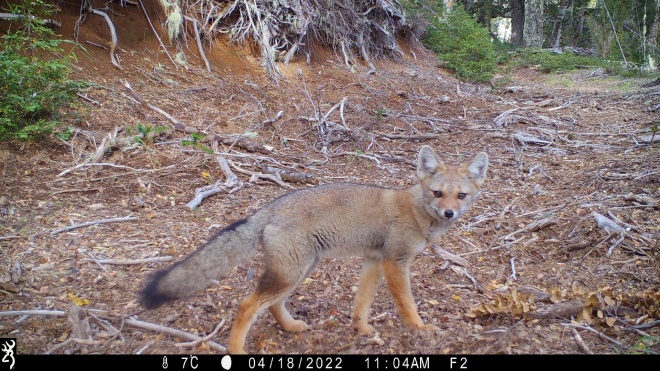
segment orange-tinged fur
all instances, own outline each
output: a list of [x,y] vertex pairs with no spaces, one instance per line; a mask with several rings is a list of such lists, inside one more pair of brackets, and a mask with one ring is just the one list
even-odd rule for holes
[[155,308],[167,301],[186,296],[206,287],[235,266],[251,258],[261,245],[265,267],[254,292],[241,302],[231,331],[227,348],[229,353],[245,353],[245,338],[254,320],[267,308],[284,330],[294,332],[306,331],[309,327],[304,321],[294,319],[284,305],[291,291],[309,275],[325,256],[363,256],[364,263],[354,304],[353,325],[360,334],[372,334],[376,331],[368,322],[369,310],[383,276],[391,293],[398,312],[407,326],[424,331],[434,331],[436,326],[424,324],[417,312],[410,285],[410,265],[416,255],[448,229],[472,205],[486,176],[488,157],[482,152],[461,166],[446,166],[429,146],[423,146],[419,152],[417,170],[419,183],[403,190],[399,190],[345,183],[329,184],[293,192],[277,199],[247,218],[236,222],[220,231],[194,253],[167,269],[154,274],[140,294],[141,303],[148,308]]

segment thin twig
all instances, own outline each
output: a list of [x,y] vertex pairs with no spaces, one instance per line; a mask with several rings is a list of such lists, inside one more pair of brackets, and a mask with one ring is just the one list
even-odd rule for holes
[[448,260],[465,267],[470,266],[469,262],[465,259],[457,255],[448,252],[437,245],[438,244],[432,243],[431,247],[436,256],[442,259]]
[[90,340],[75,338],[68,338],[68,339],[46,351],[44,354],[52,354],[56,351],[60,349],[73,342],[83,345],[99,345],[103,343],[100,341],[94,340]]
[[69,226],[58,229],[51,232],[51,235],[55,235],[62,232],[83,227],[100,224],[116,222],[121,222],[134,220],[138,217],[128,216],[126,217],[122,217],[106,219],[97,220]]
[[8,240],[13,239],[24,238],[21,236],[0,236],[0,241],[4,240]]
[[518,279],[517,278],[516,275],[515,265],[514,260],[515,262],[515,257],[514,257],[510,259],[510,264],[512,273],[510,274],[512,275],[508,276],[514,280]]
[[77,96],[95,105],[100,106],[101,106],[101,103],[79,93],[76,93],[76,97]]
[[202,201],[205,198],[214,194],[221,193],[233,193],[241,187],[241,183],[237,176],[232,171],[227,161],[224,157],[218,156],[217,159],[221,169],[225,174],[226,179],[224,183],[219,180],[214,184],[196,189],[194,198],[186,206],[191,210],[198,206]]
[[173,256],[163,256],[159,257],[155,257],[140,259],[114,260],[116,259],[93,259],[95,260],[87,259],[83,259],[86,261],[93,261],[99,264],[99,265],[103,264],[120,265],[134,265],[155,262],[168,262],[173,260]]
[[211,333],[204,337],[194,341],[190,342],[180,343],[176,343],[175,346],[180,347],[195,347],[199,344],[203,342],[205,342],[213,338],[219,331],[223,326],[225,323],[226,319],[224,317],[221,321]]
[[409,135],[389,134],[378,132],[376,132],[377,135],[389,139],[395,139],[418,140],[429,140],[436,139],[440,137],[440,135],[436,134],[431,134]]
[[[182,331],[159,325],[151,323],[141,321],[129,318],[125,319],[125,324],[131,326],[147,330],[159,332],[169,335],[193,341],[196,341],[202,339],[202,337]],[[209,341],[208,344],[210,348],[216,351],[223,353],[227,351],[225,347],[215,342]]]
[[[88,253],[92,259],[91,261],[93,261],[97,263],[105,272],[108,272],[107,268],[104,267],[96,258],[91,252]],[[87,259],[88,261],[90,260],[88,259]]]
[[36,315],[57,316],[66,316],[68,311],[50,310],[16,310],[14,311],[0,311],[0,316],[32,316]]
[[646,324],[640,325],[632,326],[632,328],[640,330],[645,329],[653,328],[654,327],[660,326],[660,320],[657,320]]
[[569,323],[563,323],[562,326],[570,327],[580,329],[586,330],[598,335],[599,338],[609,341],[616,345],[622,349],[627,349],[630,348],[626,345],[614,339],[609,337],[594,329],[590,327],[586,326],[582,326]]
[[573,335],[573,336],[577,343],[579,348],[585,353],[589,354],[593,354],[593,353],[584,342],[584,341],[575,328],[572,328],[571,331]]
[[141,0],[138,0],[139,4],[139,6],[143,11],[146,18],[151,28],[161,47],[164,51],[171,62],[175,67],[175,68],[179,68],[177,64],[173,59],[168,51],[165,47],[158,33],[155,29],[147,13],[146,9],[143,4]]

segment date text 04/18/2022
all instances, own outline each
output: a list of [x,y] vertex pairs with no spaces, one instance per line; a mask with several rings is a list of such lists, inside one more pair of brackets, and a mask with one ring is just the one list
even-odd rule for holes
[[[346,355],[338,356],[252,356],[248,358],[248,368],[254,370],[338,370],[362,367],[368,370],[396,370],[400,369],[421,370],[430,370],[432,367],[431,357],[427,356],[405,356],[384,355],[380,356],[368,355],[361,356],[355,355]],[[449,369],[461,369],[461,361],[457,356],[455,360],[448,363]]]

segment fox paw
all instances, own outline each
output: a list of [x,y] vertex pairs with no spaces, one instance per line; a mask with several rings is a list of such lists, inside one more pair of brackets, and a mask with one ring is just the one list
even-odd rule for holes
[[372,326],[368,324],[363,324],[359,325],[354,325],[354,327],[357,331],[359,336],[374,336],[376,332],[375,328]]
[[439,331],[439,328],[434,325],[428,324],[417,325],[418,330],[424,332],[434,332]]
[[304,321],[300,320],[295,320],[288,323],[284,326],[283,327],[286,331],[291,332],[300,332],[307,331],[310,327]]

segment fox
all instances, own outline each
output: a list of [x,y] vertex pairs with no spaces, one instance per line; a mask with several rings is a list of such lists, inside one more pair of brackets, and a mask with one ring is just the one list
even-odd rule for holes
[[169,301],[188,296],[211,285],[233,268],[250,260],[261,246],[264,268],[253,291],[240,302],[230,333],[226,349],[229,354],[244,354],[247,334],[255,320],[266,308],[284,330],[290,332],[302,332],[310,328],[305,321],[294,319],[285,306],[286,300],[295,288],[313,272],[325,257],[363,257],[363,264],[353,305],[352,325],[359,335],[375,335],[376,329],[368,323],[369,312],[376,292],[384,277],[399,315],[407,326],[419,331],[434,332],[438,330],[436,326],[424,323],[417,311],[410,284],[410,266],[415,257],[447,230],[473,205],[486,178],[489,157],[483,151],[464,164],[453,166],[446,165],[429,145],[425,145],[418,151],[416,168],[417,182],[405,189],[395,189],[351,183],[330,183],[293,191],[276,199],[246,218],[234,222],[219,231],[190,255],[151,276],[139,294],[139,304],[148,309],[154,309]]

